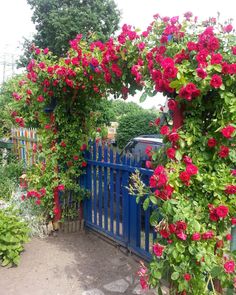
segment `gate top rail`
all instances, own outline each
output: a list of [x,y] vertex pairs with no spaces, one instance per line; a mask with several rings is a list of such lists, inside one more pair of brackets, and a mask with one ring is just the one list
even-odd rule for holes
[[131,155],[126,155],[126,154],[121,156],[118,150],[111,146],[106,143],[104,144],[94,142],[90,147],[89,151],[85,154],[87,163],[93,166],[104,167],[111,168],[128,172],[133,173],[137,170],[142,174],[147,176],[151,176],[153,174],[153,170],[141,167],[137,160]]

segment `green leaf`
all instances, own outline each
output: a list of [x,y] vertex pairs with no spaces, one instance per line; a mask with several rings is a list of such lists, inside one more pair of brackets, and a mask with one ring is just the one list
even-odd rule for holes
[[221,90],[225,90],[225,85],[223,83],[220,87]]
[[149,197],[152,203],[155,205],[157,204],[157,198],[155,196],[151,195],[149,196],[151,197]]
[[143,204],[143,209],[146,210],[147,210],[149,206],[150,200],[149,198],[146,198]]
[[199,222],[195,220],[193,220],[191,224],[192,228],[195,232],[199,232],[201,228],[201,226]]
[[145,91],[141,96],[139,100],[140,104],[141,103],[145,101],[147,97],[147,93]]
[[217,266],[213,267],[213,269],[211,271],[212,278],[213,277],[219,277],[220,273],[221,275],[222,269],[222,268],[218,266]]
[[175,156],[178,161],[180,161],[182,158],[182,153],[178,150],[177,149],[176,154]]
[[172,281],[173,280],[177,280],[179,277],[179,273],[177,272],[173,272],[171,276]]
[[159,285],[158,290],[158,295],[163,295],[163,293],[161,287]]

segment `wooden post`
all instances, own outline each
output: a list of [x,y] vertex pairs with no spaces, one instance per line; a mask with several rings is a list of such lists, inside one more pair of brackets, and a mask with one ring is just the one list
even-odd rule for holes
[[54,221],[56,222],[60,220],[61,218],[61,211],[59,197],[59,193],[58,188],[55,188],[54,191],[54,200],[56,212],[55,213]]

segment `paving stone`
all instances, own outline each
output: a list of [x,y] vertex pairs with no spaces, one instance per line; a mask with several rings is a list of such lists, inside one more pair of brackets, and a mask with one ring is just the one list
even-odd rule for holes
[[134,285],[134,276],[132,275],[127,276],[125,277],[126,281],[130,282],[128,283],[132,285],[133,283]]
[[81,294],[84,295],[105,295],[101,290],[97,289],[92,289],[90,290],[85,291]]
[[121,280],[114,281],[110,283],[103,286],[107,291],[121,293],[125,293],[125,292],[128,288],[129,287],[129,283],[128,283],[123,279],[119,279]]
[[139,283],[135,288],[132,293],[134,294],[141,295],[139,294],[144,294],[144,291],[141,287]]
[[[140,284],[138,284],[133,291],[132,294],[141,295],[152,295],[157,294],[153,289],[149,290],[146,290],[142,289]],[[164,292],[163,294],[165,294]]]

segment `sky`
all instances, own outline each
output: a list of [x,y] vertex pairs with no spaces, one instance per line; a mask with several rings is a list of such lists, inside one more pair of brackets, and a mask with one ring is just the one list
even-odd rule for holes
[[[121,25],[125,23],[129,24],[141,29],[145,29],[148,25],[153,20],[152,16],[157,13],[163,16],[171,16],[182,15],[187,11],[191,11],[201,19],[205,19],[210,16],[215,17],[219,10],[222,21],[234,17],[236,9],[236,0],[115,0],[119,8],[122,12],[122,16]],[[34,30],[34,26],[31,20],[32,12],[26,0],[0,0],[0,36],[1,40],[0,45],[0,83],[2,82],[4,73],[2,65],[5,59],[8,64],[5,71],[5,76],[9,76],[13,73],[12,63],[20,53],[20,45],[23,41],[23,37],[30,38],[33,34]],[[154,98],[151,98],[142,104],[143,107],[148,108],[164,102],[159,96]],[[137,103],[139,95],[134,99]],[[236,26],[236,22],[233,22]]]

